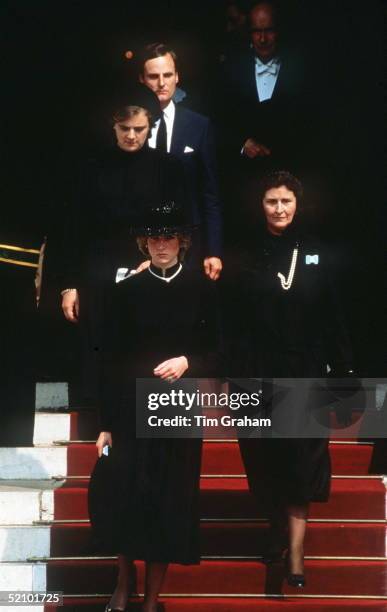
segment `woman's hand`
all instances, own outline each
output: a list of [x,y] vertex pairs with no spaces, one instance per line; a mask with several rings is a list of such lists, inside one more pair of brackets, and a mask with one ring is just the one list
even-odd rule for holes
[[64,293],[62,297],[62,308],[65,318],[69,321],[73,323],[77,323],[79,316],[79,297],[77,289],[72,289]]
[[172,382],[180,378],[188,368],[188,362],[186,356],[182,356],[170,359],[163,362],[154,368],[154,375],[159,377],[164,380],[168,380],[168,382]]
[[102,456],[103,452],[103,448],[107,445],[112,448],[112,437],[111,432],[102,431],[99,435],[98,440],[97,438],[96,445],[99,459]]

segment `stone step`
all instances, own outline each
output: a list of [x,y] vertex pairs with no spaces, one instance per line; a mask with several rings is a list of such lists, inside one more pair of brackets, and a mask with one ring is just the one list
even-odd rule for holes
[[35,417],[34,440],[34,445],[46,445],[61,442],[65,443],[75,440],[95,440],[98,436],[98,419],[95,411],[91,410],[57,412],[59,411],[37,411]]
[[[350,480],[346,478],[332,479],[330,500],[326,503],[311,503],[310,512],[310,518],[329,519],[380,520],[386,518],[385,500],[386,496],[386,489],[381,478],[377,479],[362,479]],[[245,478],[224,478],[217,478],[201,479],[201,493],[200,498],[201,516],[208,519],[253,518],[258,518],[262,515],[257,508],[253,497],[248,490],[248,485]],[[55,519],[62,520],[72,519],[77,520],[88,518],[87,499],[88,480],[65,481],[63,487],[57,488],[54,493],[55,499]]]
[[37,412],[35,415],[33,445],[47,445],[59,440],[68,441],[71,439],[71,429],[72,413],[59,413]]
[[50,554],[50,526],[35,526],[29,525],[27,526],[4,526],[0,527],[0,562],[23,562],[32,557],[44,557]]
[[[274,564],[269,567],[256,560],[242,559],[229,559],[220,557],[212,560],[206,559],[199,565],[186,567],[172,563],[162,589],[165,594],[191,594],[219,596],[223,594],[230,594],[294,593],[298,590],[286,584],[286,569],[284,564]],[[385,584],[387,568],[387,560],[363,560],[314,558],[305,562],[305,572],[308,582],[302,593],[315,596],[322,595],[332,595],[385,596]],[[94,585],[96,593],[111,593],[115,585],[117,573],[117,563],[115,559],[108,560],[52,559],[47,562],[47,586],[50,591],[62,590],[66,593],[77,594],[90,593],[90,585]],[[137,571],[137,590],[143,593],[144,563],[136,563]]]
[[1,564],[0,581],[0,590],[5,591],[10,591],[14,590],[21,591],[47,591],[47,569],[45,563],[7,563],[5,562]]
[[[368,475],[375,446],[371,443],[343,442],[330,442],[329,449],[332,462],[332,473],[338,475]],[[225,475],[239,475],[245,472],[243,463],[240,454],[238,442],[220,442],[204,442],[203,449],[202,474]],[[97,453],[94,441],[87,443],[74,443],[69,445],[68,458],[68,476],[88,476],[92,470],[97,460]]]
[[[305,554],[315,556],[341,556],[384,557],[387,553],[386,547],[387,523],[349,523],[333,522],[309,522],[305,544]],[[221,555],[232,556],[261,556],[267,547],[269,531],[267,522],[245,522],[235,523],[226,521],[213,522],[201,521],[201,554],[207,556]],[[90,523],[54,523],[51,527],[51,543],[50,550],[52,556],[85,556],[94,552]]]
[[68,382],[57,382],[43,383],[41,382],[36,384],[36,410],[49,410],[68,409],[69,405],[69,401]]
[[22,448],[0,448],[0,480],[43,480],[67,475],[67,447],[48,447]]
[[[66,522],[60,523],[43,521],[38,524],[22,525],[4,525],[0,527],[0,562],[25,561],[35,557],[62,556],[87,556],[95,553],[89,522]],[[338,555],[370,557],[383,557],[387,553],[386,548],[387,522],[342,522],[326,520],[310,522],[306,537],[305,550],[307,555],[333,556]],[[268,533],[268,526],[266,522],[258,521],[211,521],[201,520],[201,551],[203,555],[252,556],[262,555],[265,549]]]
[[56,481],[34,481],[3,481],[0,485],[0,526],[13,525],[25,525],[32,524],[36,521],[49,521],[53,519],[54,515],[54,488],[60,486],[60,482]]
[[[71,476],[88,476],[93,468],[97,458],[95,443],[75,443],[68,445],[48,445],[31,448],[0,448],[0,480],[39,480]],[[369,444],[345,444],[331,443],[330,448],[334,474],[343,475],[366,475],[371,458],[373,446]],[[203,469],[211,470],[214,475],[226,474],[226,476],[243,474],[243,466],[239,457],[239,449],[234,443],[228,443],[230,454],[237,463],[235,467],[231,464],[222,467],[221,458],[224,453],[225,444],[223,444],[223,452],[217,456],[217,450],[213,443],[204,443]],[[68,425],[63,418],[69,415],[50,415],[61,418],[56,422],[61,423],[68,431]],[[45,415],[39,415],[39,422],[45,424]],[[45,434],[46,439],[56,434],[51,427],[51,433]],[[230,472],[232,468],[236,471]]]

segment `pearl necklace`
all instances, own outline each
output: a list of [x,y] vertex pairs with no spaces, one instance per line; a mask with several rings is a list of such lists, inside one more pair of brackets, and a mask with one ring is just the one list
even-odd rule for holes
[[282,273],[278,272],[277,276],[280,280],[282,288],[282,289],[287,290],[291,288],[294,277],[297,259],[298,253],[298,247],[297,247],[293,249],[293,252],[290,267],[287,280],[285,277]]
[[157,278],[164,281],[168,283],[172,280],[181,272],[182,268],[182,264],[180,264],[179,267],[174,274],[169,277],[167,277],[161,276],[152,271],[150,267],[148,267],[148,269],[149,273],[150,273]]

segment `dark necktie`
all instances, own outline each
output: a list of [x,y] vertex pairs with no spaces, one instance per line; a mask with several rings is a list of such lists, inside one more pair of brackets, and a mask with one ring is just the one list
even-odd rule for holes
[[167,151],[167,131],[166,124],[164,116],[164,114],[162,114],[160,121],[156,139],[156,147],[157,149],[166,153]]

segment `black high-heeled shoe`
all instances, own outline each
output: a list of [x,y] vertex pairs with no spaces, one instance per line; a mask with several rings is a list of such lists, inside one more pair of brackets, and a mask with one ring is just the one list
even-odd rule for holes
[[304,573],[298,574],[300,573],[292,573],[290,570],[290,554],[288,550],[286,555],[287,575],[287,582],[289,586],[299,588],[304,588],[306,585],[306,581]]
[[124,609],[116,608],[111,608],[108,603],[105,608],[104,612],[128,612],[128,606],[124,606],[126,607]]
[[303,588],[306,586],[306,582],[304,574],[298,574],[288,573],[287,577],[287,581],[288,585],[292,587]]

